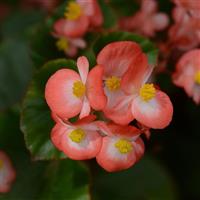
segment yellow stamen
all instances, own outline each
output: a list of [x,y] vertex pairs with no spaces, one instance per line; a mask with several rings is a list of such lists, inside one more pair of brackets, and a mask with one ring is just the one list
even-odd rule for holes
[[76,81],[75,83],[74,81],[73,88],[73,94],[78,98],[82,98],[80,97],[84,96],[86,89],[84,84],[80,81]]
[[61,38],[57,40],[56,45],[59,51],[64,51],[68,49],[69,48],[69,44],[67,39],[65,38]]
[[4,161],[0,159],[0,169],[2,169],[4,164],[3,162]]
[[120,79],[118,77],[114,76],[113,76],[109,78],[105,81],[105,83],[107,88],[111,91],[115,91],[119,89],[120,87]]
[[195,74],[194,79],[194,80],[196,84],[200,84],[200,71],[199,71]]
[[148,101],[152,99],[154,96],[155,98],[156,90],[153,84],[145,84],[141,87],[140,92],[140,96],[144,101]]
[[69,2],[66,8],[66,11],[64,15],[68,20],[74,20],[78,19],[81,15],[82,11],[80,5],[77,3],[72,1],[70,2]]
[[130,141],[126,139],[122,139],[118,140],[115,144],[115,146],[121,154],[125,154],[130,152],[131,150],[132,152],[133,147]]
[[73,130],[69,135],[69,137],[73,142],[77,143],[80,143],[85,137],[85,132],[81,129],[77,129]]

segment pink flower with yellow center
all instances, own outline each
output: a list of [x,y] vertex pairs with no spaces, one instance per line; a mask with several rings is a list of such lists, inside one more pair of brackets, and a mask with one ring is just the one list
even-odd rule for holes
[[127,17],[122,18],[119,22],[120,27],[125,30],[139,32],[137,33],[143,34],[149,36],[154,36],[156,31],[160,31],[166,28],[169,23],[169,20],[167,15],[161,12],[157,12],[158,8],[157,7],[157,2],[154,0],[142,0],[141,10],[134,14],[133,16]]
[[12,164],[8,156],[5,152],[1,151],[0,152],[0,193],[5,193],[10,191],[12,184],[15,179],[16,175],[15,169],[14,169]]
[[102,144],[102,137],[99,132],[99,128],[98,124],[102,124],[97,121],[94,121],[96,117],[92,115],[86,117],[79,120],[75,123],[65,122],[54,115],[54,120],[56,117],[56,124],[52,130],[51,135],[51,139],[53,143],[59,150],[64,152],[66,155],[68,157],[75,160],[82,160],[94,158],[96,156],[100,149]]
[[64,15],[65,18],[62,18],[56,21],[54,25],[54,32],[61,37],[79,38],[83,36],[88,30],[89,27],[94,26],[101,26],[103,22],[103,17],[99,6],[96,0],[89,0],[85,1],[81,0],[76,0],[78,1],[69,1],[67,5],[65,14]]
[[180,59],[176,65],[176,70],[173,75],[173,82],[178,86],[184,88],[184,89],[190,98],[191,96],[197,105],[198,104],[200,103],[200,49],[194,49],[184,54]]
[[111,172],[118,171],[130,168],[132,166],[141,158],[144,153],[144,144],[140,137],[139,137],[141,133],[139,129],[138,129],[133,126],[121,126],[114,124],[108,124],[108,129],[105,137],[103,137],[102,144],[102,146],[99,152],[96,157],[97,163],[107,171]]
[[71,38],[67,37],[69,38],[60,37],[54,34],[55,37],[58,38],[57,43],[56,41],[56,45],[59,51],[63,51],[67,56],[73,57],[77,55],[78,51],[78,49],[84,49],[86,46],[86,42],[81,38]]
[[[115,123],[126,124],[134,119],[133,115],[132,115],[130,107],[128,107],[126,101],[128,101],[127,97],[121,87],[121,82],[122,78],[125,73],[129,68],[138,55],[142,52],[141,49],[137,43],[129,41],[121,41],[119,42],[113,42],[105,46],[99,53],[97,57],[97,63],[103,67],[104,71],[103,77],[104,83],[104,91],[107,97],[107,102],[106,106],[103,111],[106,117],[114,121]],[[123,104],[120,103],[123,102]]]
[[102,85],[103,69],[100,65],[95,66],[88,74],[89,69],[89,65],[88,61],[86,57],[83,56],[78,58],[77,63],[79,74],[73,70],[69,69],[63,69],[59,70],[51,76],[46,84],[45,92],[45,96],[47,103],[52,111],[54,113],[63,119],[68,119],[77,115],[80,113],[80,118],[87,116],[90,113],[91,107],[95,110],[101,110],[105,107],[106,103],[106,97],[103,90]]
[[143,53],[137,57],[132,65],[125,74],[122,79],[122,87],[123,89],[129,97],[128,96],[129,103],[128,101],[127,107],[131,107],[131,111],[136,120],[145,126],[151,128],[157,129],[161,129],[167,126],[170,122],[172,118],[173,111],[173,107],[171,102],[168,96],[163,92],[155,88],[154,84],[146,83],[154,67],[148,64],[148,60],[146,55]]

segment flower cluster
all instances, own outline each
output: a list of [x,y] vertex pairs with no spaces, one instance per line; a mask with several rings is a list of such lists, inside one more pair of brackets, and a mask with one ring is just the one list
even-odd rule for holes
[[182,50],[187,50],[196,47],[200,42],[200,5],[198,1],[192,0],[174,0],[174,3],[177,5],[173,10],[172,16],[174,20],[174,25],[170,27],[169,34],[170,42],[175,46]]
[[[173,108],[169,97],[163,92],[158,89],[151,83],[147,83],[153,69],[153,66],[148,63],[147,55],[143,53],[140,47],[137,43],[130,41],[120,41],[108,44],[101,50],[97,56],[97,64],[89,72],[89,64],[87,58],[83,56],[78,58],[77,63],[78,73],[72,69],[64,68],[59,70],[52,75],[46,84],[45,93],[46,100],[52,112],[52,117],[56,123],[52,131],[51,136],[52,141],[57,148],[65,153],[69,158],[77,160],[91,159],[96,157],[97,162],[107,171],[116,171],[128,168],[140,159],[144,152],[144,145],[140,135],[144,132],[149,135],[149,128],[161,129],[167,126],[170,122],[172,118]],[[140,124],[139,128],[128,124],[135,119]],[[79,114],[79,120],[74,123],[70,123],[70,118],[77,116]],[[99,112],[99,119],[95,121],[96,117],[93,114]]]
[[16,174],[15,169],[14,169],[12,164],[8,156],[5,152],[1,151],[0,152],[0,193],[4,193],[9,192],[13,181],[15,180]]
[[133,15],[129,17],[124,17],[119,21],[119,25],[122,29],[130,31],[134,31],[141,34],[152,37],[153,36],[154,36],[156,31],[161,31],[165,29],[168,25],[169,24],[169,20],[167,15],[161,12],[159,12],[157,13],[158,8],[157,6],[157,2],[154,0],[142,0],[141,3],[141,9]]
[[78,48],[83,48],[87,47],[85,42],[82,38],[87,32],[93,28],[96,28],[102,25],[103,21],[103,17],[99,6],[96,0],[89,0],[85,1],[81,0],[78,0],[74,1],[69,1],[66,7],[66,10],[64,14],[64,17],[57,20],[54,24],[53,30],[54,28],[53,35],[58,39],[56,43],[57,48],[62,51],[64,51],[67,55],[72,57],[76,55],[77,53]]

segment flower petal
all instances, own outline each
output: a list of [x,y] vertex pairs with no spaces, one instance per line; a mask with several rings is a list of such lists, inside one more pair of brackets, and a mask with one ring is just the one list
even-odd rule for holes
[[139,96],[134,99],[132,105],[132,112],[135,117],[136,120],[148,127],[156,129],[160,129],[164,128],[171,122],[173,113],[173,107],[171,102],[169,98],[164,92],[160,91],[159,92],[157,89],[155,98],[152,99],[147,102],[143,101]]
[[73,123],[74,125],[79,126],[86,124],[88,124],[92,122],[96,119],[96,116],[94,115],[89,115],[83,118],[78,120],[77,122]]
[[94,110],[101,110],[105,107],[107,100],[105,94],[104,94],[102,78],[103,76],[103,68],[100,66],[98,65],[94,67],[89,73],[86,85],[87,89],[87,96],[91,106]]
[[12,182],[15,180],[16,176],[16,172],[10,160],[10,159],[6,153],[2,151],[0,151],[0,161],[2,166],[0,168],[0,192],[3,193],[9,192],[11,188]]
[[59,70],[54,74],[50,77],[46,85],[45,92],[45,96],[47,103],[52,111],[60,117],[66,119],[73,117],[80,113],[82,105],[82,99],[78,98],[77,97],[73,95],[73,83],[76,81],[80,81],[80,77],[79,76],[75,71],[68,69],[62,69],[60,70]]
[[70,158],[76,160],[81,160],[90,159],[95,157],[99,151],[101,147],[102,142],[102,138],[97,131],[85,131],[85,135],[86,133],[84,140],[79,143],[73,142],[69,137],[70,132],[68,131],[67,133],[63,135],[62,140],[62,149],[65,154]]
[[121,126],[117,124],[111,123],[110,123],[107,125],[110,131],[110,132],[114,133],[115,136],[119,136],[127,138],[131,138],[131,140],[135,140],[140,136],[141,132],[139,129],[134,126],[129,125],[125,126]]
[[82,37],[87,31],[89,24],[89,22],[88,17],[87,17],[83,15],[76,20],[68,20],[63,18],[56,21],[54,25],[54,33],[59,36],[68,37]]
[[88,59],[84,56],[82,56],[78,58],[77,61],[77,65],[81,79],[84,84],[85,84],[87,79],[89,68],[89,64]]
[[155,29],[159,31],[164,29],[168,26],[169,22],[169,19],[167,15],[163,13],[158,13],[153,16],[152,17],[152,23]]
[[133,94],[137,93],[142,84],[148,79],[153,69],[153,67],[149,65],[148,66],[148,61],[147,57],[144,53],[140,53],[135,59],[127,71],[122,78],[121,85],[122,89],[128,94]]
[[87,98],[85,96],[84,98],[82,108],[80,113],[80,117],[79,115],[80,119],[89,115],[90,114],[90,110],[91,110],[89,102]]
[[62,147],[61,143],[62,139],[62,135],[66,133],[67,131],[68,129],[69,131],[68,127],[67,127],[60,123],[56,123],[56,124],[53,128],[51,132],[51,140],[54,145],[61,151],[62,151]]
[[120,77],[126,72],[130,65],[137,56],[141,51],[141,49],[139,45],[137,43],[129,41],[120,41],[118,42],[113,42],[105,46],[99,53],[97,58],[97,62],[98,64],[103,66],[104,70],[104,76],[107,77],[115,76]]
[[118,138],[116,138],[107,136],[103,138],[102,146],[100,151],[96,157],[96,159],[99,165],[107,171],[109,172],[113,172],[122,170],[130,168],[137,160],[137,159],[134,148],[131,151],[131,152],[124,154],[120,153],[118,149],[115,146],[116,141],[117,143]]
[[[109,94],[108,98],[108,102],[106,106],[103,111],[106,117],[117,123],[121,125],[126,125],[130,123],[134,118],[134,117],[131,111],[131,107],[132,97],[125,96],[122,92],[118,92],[118,94],[116,93],[107,93]],[[114,98],[115,97],[117,98]]]
[[93,9],[94,11],[92,16],[89,16],[91,25],[95,27],[100,26],[103,24],[103,16],[99,5],[97,1],[98,0],[92,0],[93,4]]

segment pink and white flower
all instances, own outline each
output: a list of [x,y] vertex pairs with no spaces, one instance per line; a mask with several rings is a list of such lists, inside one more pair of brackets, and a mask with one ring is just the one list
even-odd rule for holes
[[189,97],[192,97],[196,104],[199,104],[200,102],[200,49],[194,49],[184,54],[180,59],[176,65],[176,70],[173,75],[173,80],[174,84],[180,87],[184,88],[184,89]]
[[196,18],[190,15],[183,7],[178,7],[178,6],[173,9],[173,11],[172,16],[175,22],[175,24],[170,27],[169,31],[169,35],[170,43],[174,46],[182,50],[187,50],[192,48],[198,45],[200,41],[200,23],[199,18]]
[[61,37],[79,38],[83,36],[88,30],[91,27],[101,26],[103,22],[103,19],[101,11],[99,6],[96,0],[89,0],[85,1],[81,0],[76,0],[78,1],[70,1],[67,5],[65,14],[65,18],[62,18],[56,21],[54,25],[54,32]]
[[103,90],[102,86],[103,68],[99,65],[95,66],[88,74],[89,69],[89,65],[88,61],[86,57],[83,56],[78,58],[77,63],[79,74],[73,70],[69,69],[61,69],[51,76],[48,81],[46,85],[45,92],[45,96],[47,103],[52,111],[54,113],[63,119],[68,119],[77,115],[80,113],[80,119],[90,114],[91,106],[95,110],[101,110],[105,107],[106,103],[106,97]]
[[[94,121],[96,117],[97,116],[91,115],[77,121],[76,123],[71,123],[67,121],[63,121],[57,117],[56,118],[56,124],[52,130],[51,135],[51,139],[53,143],[59,150],[64,152],[66,155],[68,157],[75,160],[82,160],[94,158],[96,156],[100,149],[102,144],[102,137],[98,131],[100,130],[98,124],[99,126],[98,121]],[[55,113],[54,115],[54,120],[55,118]]]
[[[118,42],[113,42],[105,46],[99,53],[97,57],[97,63],[103,67],[104,71],[103,77],[104,83],[104,91],[107,97],[107,102],[106,106],[103,111],[106,117],[114,121],[115,123],[126,124],[134,119],[133,115],[132,115],[130,107],[127,107],[126,100],[127,102],[127,97],[121,87],[121,81],[123,76],[132,64],[136,58],[142,51],[138,44],[134,42],[130,41],[122,41]],[[122,104],[120,103],[124,100]]]
[[129,69],[124,76],[122,80],[122,87],[123,89],[129,97],[129,107],[131,104],[131,109],[132,113],[136,120],[145,126],[151,128],[157,129],[161,129],[167,126],[170,122],[172,118],[173,111],[173,107],[171,102],[168,96],[163,92],[159,90],[152,84],[146,83],[150,76],[153,69],[153,67],[148,64],[148,60],[146,54],[140,54]]
[[107,171],[109,172],[113,172],[122,170],[127,169],[134,165],[142,156],[144,153],[144,144],[141,138],[139,137],[141,133],[139,129],[138,129],[133,126],[121,126],[114,124],[109,124],[107,125],[108,127],[107,136],[103,137],[102,144],[102,146],[99,152],[96,157],[96,159],[99,165]]
[[10,159],[6,153],[2,151],[0,151],[0,193],[6,193],[10,191],[13,181],[15,180],[16,174],[15,170],[10,160]]
[[157,7],[157,2],[154,0],[142,0],[141,10],[135,13],[133,16],[127,17],[122,18],[119,22],[120,27],[125,30],[138,32],[139,33],[150,37],[154,36],[156,31],[161,31],[165,29],[168,25],[169,23],[169,19],[167,15],[161,12],[157,12],[158,8]]
[[59,39],[57,40],[56,45],[59,51],[64,51],[64,53],[68,56],[73,57],[77,55],[78,51],[78,49],[82,49],[86,48],[86,41],[85,43],[84,39],[80,38],[71,38],[67,37],[69,38],[60,37],[56,35],[54,36]]

